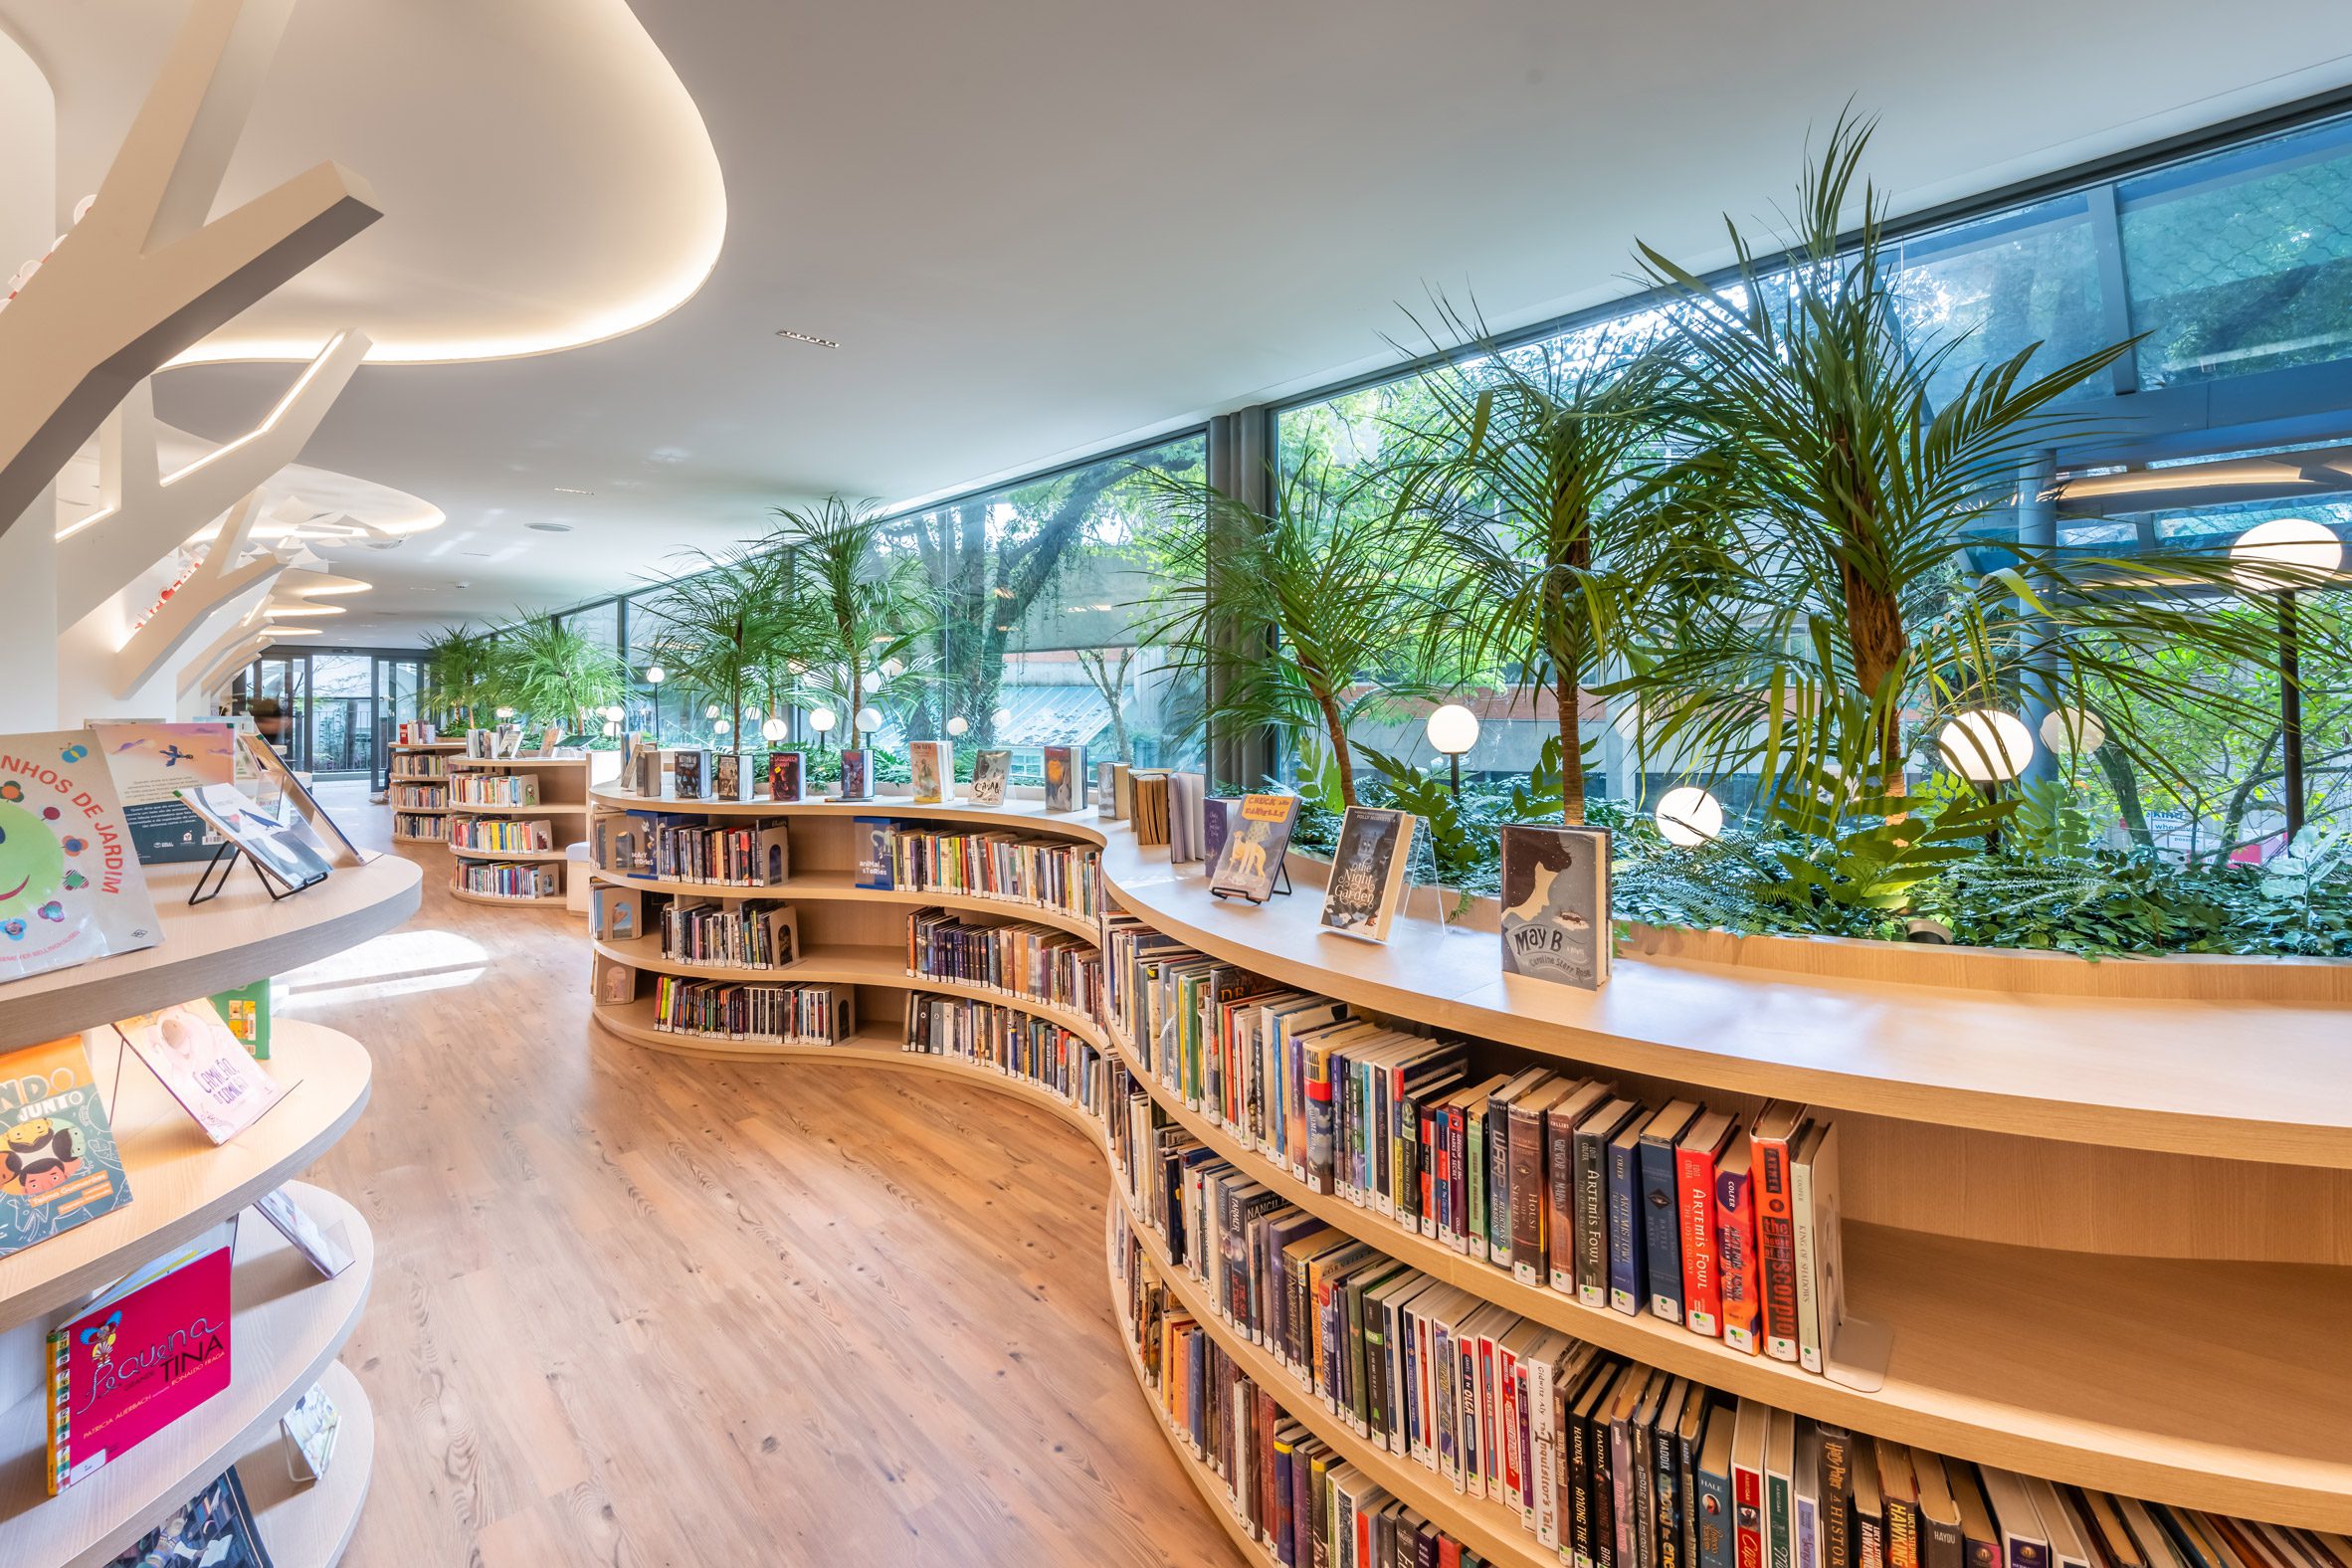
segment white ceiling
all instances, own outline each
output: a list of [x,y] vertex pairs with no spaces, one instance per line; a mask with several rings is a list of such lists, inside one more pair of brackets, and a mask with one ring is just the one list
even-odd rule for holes
[[[1701,265],[1719,260],[1720,214],[1765,215],[1793,184],[1806,146],[1849,101],[1883,116],[1870,167],[1911,210],[2352,82],[2339,0],[1981,1],[1965,8],[1806,0],[1775,6],[1406,0],[1012,0],[1000,5],[636,0],[635,13],[698,109],[725,180],[725,243],[701,293],[652,326],[590,347],[492,364],[364,367],[303,457],[425,497],[450,513],[449,526],[363,562],[381,589],[337,631],[369,635],[624,588],[678,550],[758,532],[774,502],[834,490],[904,500],[1014,472],[1372,364],[1432,285],[1475,301],[1495,325],[1538,318],[1622,292],[1636,234]],[[676,220],[664,183],[699,179],[691,149],[617,161],[611,140],[582,134],[562,29],[504,30],[478,54],[396,47],[400,26],[421,11],[444,29],[505,14],[518,0],[304,0],[382,41],[343,97],[312,92],[259,118],[246,153],[273,170],[334,155],[373,180],[388,210],[376,230],[410,247],[408,272],[334,302],[380,338],[411,309],[406,291],[466,298],[484,335],[540,320],[539,269],[578,294],[612,249]],[[251,425],[284,388],[286,365],[213,365],[166,373],[158,413],[215,440]],[[566,193],[522,225],[466,227],[432,191],[476,179],[490,162],[503,185]],[[665,262],[615,269],[622,295],[692,260],[685,236]],[[85,11],[149,15],[166,0],[82,0]],[[777,327],[841,340],[837,350],[779,340]],[[531,520],[573,523],[563,537],[525,530]]]

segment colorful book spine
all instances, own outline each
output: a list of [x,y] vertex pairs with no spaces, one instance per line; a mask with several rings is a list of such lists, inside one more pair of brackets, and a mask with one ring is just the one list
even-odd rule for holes
[[1654,1316],[1678,1324],[1683,1320],[1683,1272],[1679,1240],[1676,1152],[1670,1132],[1665,1137],[1645,1135],[1639,1145],[1644,1265],[1642,1291]]
[[1640,1314],[1648,1278],[1644,1251],[1647,1232],[1643,1222],[1641,1176],[1635,1139],[1622,1136],[1609,1144],[1607,1175],[1609,1230],[1609,1307],[1628,1315]]
[[1755,1165],[1754,1190],[1765,1353],[1774,1359],[1795,1363],[1799,1358],[1799,1341],[1794,1182],[1790,1137],[1767,1135],[1760,1129],[1752,1136]]
[[1677,1200],[1682,1273],[1683,1324],[1693,1332],[1710,1338],[1721,1334],[1722,1296],[1718,1259],[1714,1150],[1687,1146],[1676,1150]]

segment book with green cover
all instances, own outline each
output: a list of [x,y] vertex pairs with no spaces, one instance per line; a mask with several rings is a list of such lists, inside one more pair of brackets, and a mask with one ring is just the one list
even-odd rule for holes
[[256,1061],[270,1061],[272,979],[262,979],[245,986],[215,993],[209,1000],[231,1031]]

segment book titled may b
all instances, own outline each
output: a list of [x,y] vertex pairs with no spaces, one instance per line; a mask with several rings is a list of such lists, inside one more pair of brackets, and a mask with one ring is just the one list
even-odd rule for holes
[[1501,828],[1501,939],[1504,972],[1595,990],[1608,980],[1611,955],[1609,833],[1604,829],[1510,825]]

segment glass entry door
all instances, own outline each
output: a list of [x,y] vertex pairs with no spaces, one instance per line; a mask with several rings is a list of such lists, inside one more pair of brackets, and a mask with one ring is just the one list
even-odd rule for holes
[[374,660],[374,744],[371,765],[372,787],[380,792],[389,788],[390,748],[398,734],[400,724],[425,718],[423,693],[424,660],[419,657],[376,656]]

